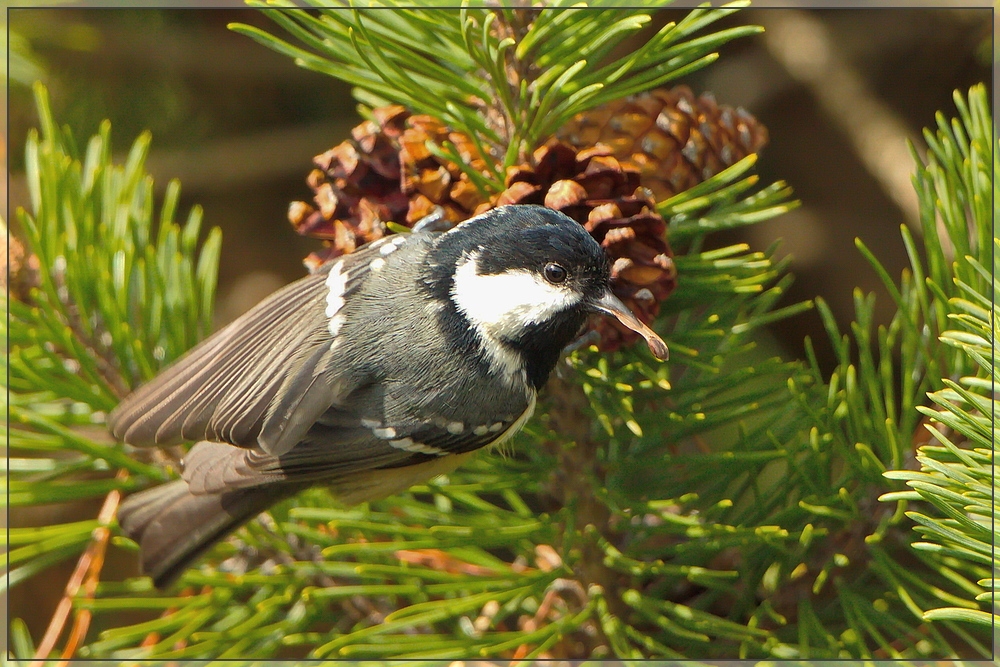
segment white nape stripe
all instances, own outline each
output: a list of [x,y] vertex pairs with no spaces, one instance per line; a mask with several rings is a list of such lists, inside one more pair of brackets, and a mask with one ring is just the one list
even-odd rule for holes
[[551,284],[537,273],[521,269],[514,269],[495,274],[480,274],[478,270],[479,252],[473,252],[466,256],[457,266],[451,291],[451,299],[483,337],[485,347],[495,364],[512,376],[524,368],[520,356],[501,342],[505,338],[515,338],[526,326],[543,322],[559,312],[580,303],[581,295],[568,286]]
[[336,337],[344,319],[337,315],[344,304],[344,294],[346,290],[347,277],[343,272],[343,260],[339,260],[331,269],[325,282],[328,288],[326,314],[329,319],[329,329],[332,336]]

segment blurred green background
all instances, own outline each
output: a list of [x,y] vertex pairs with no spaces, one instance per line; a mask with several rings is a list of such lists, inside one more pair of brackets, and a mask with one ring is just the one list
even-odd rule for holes
[[[55,8],[9,10],[11,43],[7,151],[10,178],[8,219],[16,227],[15,209],[27,203],[22,156],[26,132],[37,124],[29,82],[38,77],[48,86],[56,119],[69,125],[79,141],[94,133],[103,117],[111,119],[116,150],[123,152],[142,129],[154,132],[148,167],[161,191],[172,176],[182,180],[182,213],[193,203],[204,205],[206,225],[222,227],[224,234],[217,313],[218,324],[229,321],[275,289],[305,273],[301,261],[319,242],[295,236],[285,218],[288,202],[311,195],[305,181],[313,156],[342,141],[359,120],[347,85],[296,67],[290,60],[226,30],[233,20],[272,29],[266,17],[251,9],[89,9]],[[879,292],[883,322],[890,313],[887,294],[853,245],[860,236],[895,277],[907,265],[898,225],[915,223],[916,199],[908,182],[913,169],[904,141],[910,137],[921,147],[920,128],[933,124],[935,111],[953,112],[952,90],[991,80],[991,9],[746,10],[729,19],[730,24],[755,23],[766,27],[765,34],[727,46],[718,62],[683,81],[697,93],[712,91],[720,103],[745,107],[768,127],[771,139],[758,164],[762,184],[785,178],[804,204],[786,216],[714,240],[720,245],[742,240],[761,250],[780,237],[798,279],[786,303],[823,295],[844,324],[852,319],[852,288]],[[803,335],[812,335],[824,362],[829,363],[828,345],[815,313],[806,313],[762,335],[763,346],[800,357]],[[66,573],[53,569],[51,591],[14,589],[10,610],[27,621],[34,636],[41,634],[64,584]],[[651,30],[685,11],[663,10]],[[93,508],[74,508],[62,519],[93,515]],[[39,517],[15,516],[15,524],[35,523]]]

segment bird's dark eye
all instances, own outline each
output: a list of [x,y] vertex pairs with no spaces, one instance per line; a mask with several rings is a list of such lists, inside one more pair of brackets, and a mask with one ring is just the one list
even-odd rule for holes
[[544,269],[545,278],[550,282],[556,284],[564,282],[568,275],[566,270],[561,266],[555,263],[548,263]]

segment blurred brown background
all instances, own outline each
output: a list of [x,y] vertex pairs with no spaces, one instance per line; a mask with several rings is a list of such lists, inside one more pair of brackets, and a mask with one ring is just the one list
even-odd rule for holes
[[[82,145],[103,118],[111,118],[115,150],[123,153],[142,129],[153,130],[153,146],[148,165],[161,191],[171,176],[182,180],[182,216],[193,203],[204,205],[206,226],[219,225],[224,233],[217,320],[230,321],[271,291],[305,273],[300,260],[319,243],[295,236],[285,218],[288,202],[310,196],[305,181],[313,156],[342,141],[358,119],[347,85],[296,67],[290,60],[227,30],[227,22],[238,21],[277,31],[276,26],[252,9],[46,9],[11,9],[8,20],[12,47],[9,110],[10,221],[17,206],[27,204],[23,173],[24,136],[37,122],[28,81],[38,77],[48,86],[56,119],[69,125]],[[792,213],[715,240],[716,246],[742,240],[761,250],[777,238],[785,239],[782,252],[794,255],[795,286],[786,303],[821,295],[831,303],[843,327],[852,319],[852,288],[878,291],[882,322],[892,313],[888,297],[853,245],[858,236],[874,249],[893,277],[907,264],[898,225],[916,223],[916,200],[909,183],[912,166],[904,141],[910,137],[921,147],[920,128],[933,124],[935,110],[953,115],[952,90],[991,80],[991,10],[987,9],[747,10],[728,19],[726,25],[753,23],[765,26],[765,34],[725,46],[720,61],[684,80],[697,93],[712,91],[720,103],[744,106],[769,128],[771,139],[757,166],[763,184],[783,179],[793,185],[803,205]],[[811,334],[826,364],[829,350],[814,312],[783,323],[761,340],[794,358],[801,355],[803,334]],[[14,590],[11,611],[29,621],[33,636],[40,636],[66,575],[53,569],[53,591]],[[678,18],[684,10],[659,11],[656,24]]]

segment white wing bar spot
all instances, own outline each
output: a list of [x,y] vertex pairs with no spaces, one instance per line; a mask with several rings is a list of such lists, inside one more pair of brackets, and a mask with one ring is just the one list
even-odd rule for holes
[[448,452],[439,448],[419,443],[414,442],[410,437],[396,440],[390,440],[389,444],[394,447],[406,451],[417,453],[431,454],[438,456],[446,456]]
[[338,316],[339,311],[344,305],[344,295],[346,291],[347,277],[343,272],[343,259],[332,267],[325,282],[329,290],[326,301],[326,315],[329,319],[329,329],[332,336],[336,337],[343,322],[343,317]]

